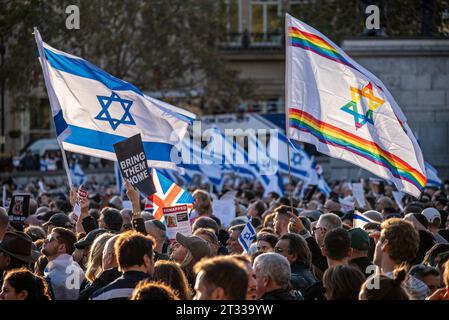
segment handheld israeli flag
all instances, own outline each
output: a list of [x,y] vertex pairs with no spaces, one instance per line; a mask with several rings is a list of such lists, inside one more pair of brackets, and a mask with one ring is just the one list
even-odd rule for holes
[[181,141],[189,125],[194,119],[195,115],[143,94],[140,90],[131,84],[120,79],[116,78],[83,59],[53,48],[43,42],[37,29],[35,29],[35,37],[38,48],[46,85],[49,96],[58,137],[67,131],[71,134],[62,138],[64,150],[116,161],[113,144],[140,133],[150,167],[166,168],[176,169],[176,165],[171,158],[171,152],[174,145]]
[[239,237],[238,240],[243,249],[244,249],[245,253],[248,253],[251,245],[257,234],[256,231],[252,225],[250,220],[246,225]]
[[355,211],[354,214],[353,224],[353,228],[359,228],[363,229],[364,226],[368,223],[379,223],[367,217],[363,214],[357,211]]
[[78,187],[86,181],[86,176],[81,166],[78,162],[74,162],[71,166],[70,169],[70,173],[72,180],[73,186]]

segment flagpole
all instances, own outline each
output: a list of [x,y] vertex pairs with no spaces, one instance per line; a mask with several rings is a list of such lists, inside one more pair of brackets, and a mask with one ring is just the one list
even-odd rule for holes
[[[290,154],[290,147],[288,139],[287,140],[287,147],[288,165],[288,174],[290,188],[292,186],[291,171]],[[293,190],[290,190],[290,203],[292,214],[294,214],[293,197]]]
[[69,185],[70,189],[73,186],[72,181],[68,164],[66,154],[61,142],[58,139],[58,144],[61,150],[63,160],[63,164],[66,172]]

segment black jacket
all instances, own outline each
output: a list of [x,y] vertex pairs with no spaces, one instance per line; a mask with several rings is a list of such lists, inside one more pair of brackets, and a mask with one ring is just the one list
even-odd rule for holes
[[100,275],[92,284],[81,291],[80,292],[78,300],[88,300],[91,295],[96,291],[108,285],[114,281],[119,277],[121,276],[121,274],[116,267],[112,269],[106,270],[100,274]]
[[312,264],[323,272],[328,268],[327,259],[322,254],[320,247],[312,236],[310,236],[305,239],[311,252],[312,258]]
[[264,294],[261,298],[260,300],[295,300],[295,298],[291,292],[289,290],[285,289],[278,289]]
[[374,270],[375,269],[371,270],[372,269],[367,267],[374,265],[373,264],[372,261],[367,257],[358,257],[360,258],[356,258],[349,261],[349,264],[356,266],[361,272],[365,274],[366,277],[368,277],[373,274]]
[[301,293],[307,288],[316,282],[316,280],[310,269],[302,265],[298,264],[295,264],[291,265],[291,277],[290,281],[293,288],[293,289],[301,291]]

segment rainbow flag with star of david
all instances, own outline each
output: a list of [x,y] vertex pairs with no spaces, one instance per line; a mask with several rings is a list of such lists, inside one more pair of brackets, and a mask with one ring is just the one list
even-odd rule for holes
[[422,152],[408,124],[405,116],[389,91],[379,79],[348,56],[345,52],[317,30],[287,14],[286,19],[286,117],[288,138],[309,143],[315,145],[318,151],[330,156],[350,162],[394,183],[399,190],[418,197],[427,181]]

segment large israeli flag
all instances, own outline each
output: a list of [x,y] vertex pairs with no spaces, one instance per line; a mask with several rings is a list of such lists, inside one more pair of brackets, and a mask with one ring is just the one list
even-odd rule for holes
[[42,41],[39,32],[35,28],[35,36],[49,96],[58,137],[65,133],[70,132],[69,136],[63,138],[63,149],[70,151],[116,161],[113,145],[127,138],[137,134],[141,135],[149,166],[154,167],[175,169],[176,165],[171,158],[171,153],[174,145],[181,141],[189,125],[194,119],[195,115],[143,94],[140,90],[131,84],[120,79],[116,78],[90,63],[82,58],[54,49]]

